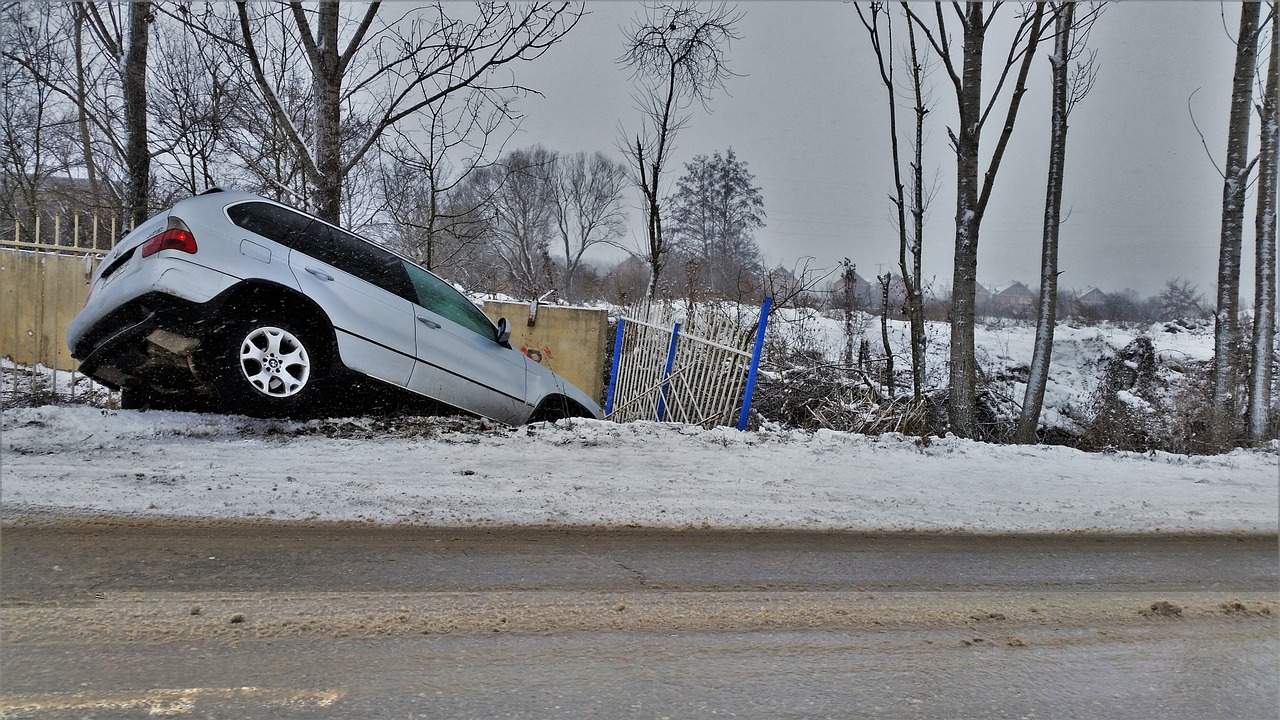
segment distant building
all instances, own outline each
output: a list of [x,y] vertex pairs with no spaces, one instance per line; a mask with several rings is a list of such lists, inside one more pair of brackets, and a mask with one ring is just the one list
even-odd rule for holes
[[1015,281],[1012,284],[994,293],[991,299],[992,308],[995,312],[1012,313],[1021,313],[1035,306],[1037,299],[1037,295],[1021,282]]
[[990,309],[991,301],[993,296],[992,292],[980,283],[975,283],[975,309],[979,312],[985,312]]
[[1077,305],[1087,308],[1096,308],[1104,306],[1109,303],[1111,299],[1109,295],[1097,288],[1090,288],[1075,297],[1074,299]]

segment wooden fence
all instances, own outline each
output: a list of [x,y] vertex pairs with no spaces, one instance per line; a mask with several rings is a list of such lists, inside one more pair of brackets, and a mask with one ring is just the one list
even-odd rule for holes
[[746,427],[770,304],[767,298],[759,319],[753,328],[742,328],[734,318],[705,314],[686,317],[683,323],[673,322],[670,309],[652,306],[619,320],[606,411],[609,419],[617,421],[652,420],[688,423],[705,427],[728,426]]
[[0,357],[6,361],[0,366],[0,386],[6,396],[33,395],[54,395],[73,396],[84,392],[89,383],[75,372],[78,364],[70,355],[66,342],[68,324],[84,304],[92,274],[101,258],[113,245],[119,230],[116,219],[103,221],[96,216],[75,215],[69,218],[38,218],[28,227],[14,220],[11,231],[0,237]]

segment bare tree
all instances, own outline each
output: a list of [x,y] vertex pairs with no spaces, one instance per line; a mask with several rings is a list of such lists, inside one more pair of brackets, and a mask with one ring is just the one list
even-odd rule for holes
[[[125,173],[121,89],[124,55],[128,40],[120,13],[125,6],[87,2],[70,5],[50,5],[43,9],[40,19],[22,20],[20,26],[25,32],[18,43],[5,43],[0,52],[5,61],[22,68],[37,83],[48,91],[43,107],[60,115],[69,108],[67,119],[74,117],[76,158],[67,157],[66,169],[83,168],[89,190],[89,204],[108,208],[118,208]],[[16,3],[6,9],[16,11],[22,7]]]
[[[1012,133],[1026,85],[1027,74],[1041,38],[1045,9],[1043,3],[1036,3],[1020,19],[999,72],[996,86],[989,98],[984,98],[982,88],[984,50],[991,21],[1002,5],[991,5],[991,16],[986,14],[987,5],[981,2],[950,3],[960,26],[962,41],[959,58],[955,58],[942,3],[936,4],[933,23],[918,15],[909,3],[904,8],[941,60],[954,87],[959,114],[958,129],[948,131],[957,160],[955,236],[952,293],[949,406],[950,425],[957,433],[968,437],[977,435],[976,361],[974,343],[977,257],[980,228],[1008,141]],[[1015,69],[1011,92],[999,136],[984,173],[981,169],[980,141],[987,121]]]
[[1198,287],[1185,278],[1174,278],[1166,281],[1163,290],[1151,300],[1153,319],[1165,321],[1204,318],[1208,316],[1203,295],[1198,291]]
[[[220,53],[191,28],[164,14],[163,5],[155,4],[157,18],[153,25],[153,40],[150,52],[152,73],[148,81],[147,103],[150,109],[148,132],[152,146],[155,182],[151,192],[153,202],[167,204],[165,195],[190,196],[229,181],[241,170],[235,162],[232,142],[238,130],[246,130],[245,117],[233,117],[237,88],[234,70],[220,57]],[[258,137],[258,147],[266,144],[265,138]]]
[[1228,442],[1236,424],[1236,415],[1239,405],[1236,400],[1241,338],[1239,323],[1239,280],[1244,211],[1249,176],[1256,161],[1249,158],[1249,130],[1261,3],[1247,2],[1240,5],[1241,10],[1228,132],[1226,166],[1224,172],[1223,204],[1218,271],[1218,286],[1215,316],[1215,342],[1212,403],[1215,435],[1218,442]]
[[30,4],[10,3],[0,8],[0,44],[5,50],[0,59],[0,202],[7,219],[20,219],[25,232],[40,210],[39,193],[50,178],[67,170],[64,157],[74,123],[74,115],[65,103],[59,103],[51,86],[40,79],[51,75],[63,64],[54,39],[66,28],[59,17],[49,13],[38,13]]
[[1277,107],[1280,102],[1280,15],[1272,4],[1269,66],[1263,99],[1258,108],[1261,129],[1260,136],[1258,195],[1255,231],[1256,254],[1255,271],[1255,296],[1251,367],[1247,419],[1248,437],[1256,443],[1264,440],[1267,432],[1271,407],[1272,368],[1275,361],[1274,347],[1276,304],[1276,231],[1278,155],[1280,151],[1280,114]]
[[[297,2],[265,8],[237,2],[235,34],[221,32],[215,18],[201,21],[207,32],[244,55],[263,107],[283,133],[294,159],[306,174],[312,208],[321,217],[337,223],[343,207],[343,187],[348,175],[376,148],[384,132],[453,95],[479,93],[499,107],[527,89],[497,71],[516,62],[536,59],[566,34],[582,15],[567,3],[539,2],[520,5],[483,1],[466,17],[454,16],[463,6],[437,3],[428,8],[416,8],[388,21],[379,15],[380,3],[372,3],[357,17],[345,17],[338,2],[326,0],[313,7]],[[298,55],[279,51],[282,38],[265,36],[259,30],[270,17],[296,39],[307,68],[310,99],[300,108],[291,106],[286,96],[289,91],[274,84],[274,67],[296,65]]]
[[721,88],[732,75],[728,68],[726,54],[732,40],[739,39],[734,27],[743,15],[734,8],[723,4],[705,6],[690,2],[671,3],[645,4],[645,16],[635,20],[626,35],[626,51],[620,62],[632,70],[633,78],[641,85],[634,98],[642,117],[640,130],[632,137],[628,133],[622,145],[633,174],[633,180],[643,195],[647,234],[646,256],[651,272],[648,294],[655,296],[667,249],[663,231],[663,182],[675,135],[689,120],[687,110],[695,100],[706,106],[713,92]]
[[1090,53],[1082,61],[1089,32],[1100,11],[1100,6],[1077,17],[1077,3],[1073,0],[1059,3],[1054,20],[1055,49],[1049,57],[1052,97],[1049,160],[1042,240],[1041,280],[1037,316],[1036,336],[1026,389],[1014,441],[1020,443],[1035,442],[1050,366],[1057,315],[1059,234],[1062,222],[1062,200],[1065,177],[1066,146],[1069,117],[1076,104],[1088,94],[1096,77],[1096,53]]
[[552,179],[556,158],[556,153],[541,147],[511,150],[495,165],[479,169],[469,176],[468,183],[477,195],[485,198],[482,211],[486,241],[490,243],[504,272],[509,291],[528,298],[536,298],[554,288],[555,269],[549,252],[550,243],[555,233],[555,205]]
[[516,118],[506,105],[494,106],[487,95],[477,93],[447,98],[422,110],[417,128],[411,133],[394,127],[382,138],[384,165],[379,175],[381,183],[380,193],[396,227],[399,247],[432,271],[458,262],[479,238],[477,218],[487,195],[466,192],[462,184],[474,170],[491,165],[515,129]]
[[575,278],[585,253],[591,247],[603,244],[615,244],[625,230],[626,214],[622,206],[622,198],[626,183],[626,169],[600,152],[590,154],[579,152],[571,155],[557,156],[552,177],[556,227],[566,261],[559,295],[570,302],[577,300]]
[[[861,5],[855,6],[864,27],[867,31],[877,58],[879,74],[888,96],[890,146],[894,176],[894,191],[889,197],[895,208],[899,239],[899,263],[907,311],[910,321],[912,358],[913,398],[918,401],[921,397],[926,369],[926,344],[922,276],[923,227],[927,203],[923,179],[923,127],[928,110],[925,100],[923,82],[926,73],[916,41],[914,24],[907,22],[911,96],[914,101],[915,127],[913,151],[909,180],[903,179],[897,108],[898,88],[895,79],[892,15],[884,10],[880,3],[872,3],[865,14]],[[882,36],[880,20],[883,13],[886,27]],[[909,181],[911,188],[911,196],[907,195],[906,185]],[[907,221],[908,211],[913,219],[910,226]]]

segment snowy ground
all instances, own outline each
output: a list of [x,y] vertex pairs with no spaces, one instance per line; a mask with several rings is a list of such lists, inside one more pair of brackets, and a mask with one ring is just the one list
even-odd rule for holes
[[9,525],[68,515],[222,519],[335,521],[452,526],[527,524],[664,527],[765,528],[996,533],[1085,532],[1277,532],[1280,497],[1280,445],[1210,457],[1131,453],[1089,454],[1062,447],[989,445],[950,437],[919,440],[893,435],[874,437],[831,432],[713,430],[651,423],[578,422],[568,425],[492,429],[472,419],[359,419],[291,423],[189,413],[108,411],[82,406],[15,408],[0,413],[0,520]]

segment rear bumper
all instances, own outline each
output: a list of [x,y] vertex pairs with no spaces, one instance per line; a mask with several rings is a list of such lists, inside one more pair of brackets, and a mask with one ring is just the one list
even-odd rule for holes
[[163,293],[156,292],[144,295],[112,312],[84,330],[72,348],[72,355],[80,361],[79,371],[103,384],[116,389],[130,385],[145,384],[176,388],[189,388],[196,379],[190,357],[205,336],[212,309],[205,304],[195,303]]

